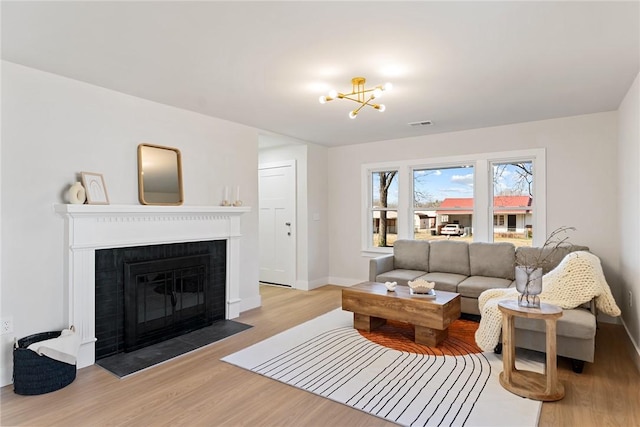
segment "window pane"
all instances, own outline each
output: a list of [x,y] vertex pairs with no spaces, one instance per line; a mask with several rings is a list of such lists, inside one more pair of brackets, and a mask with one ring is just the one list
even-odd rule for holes
[[418,240],[428,240],[453,238],[471,241],[473,236],[471,232],[474,204],[473,200],[474,176],[473,165],[444,168],[416,169],[413,173],[414,225],[414,238]]
[[518,246],[532,246],[533,226],[533,162],[529,161],[508,163],[493,163],[493,222],[494,226],[493,235],[496,242],[502,241],[510,242]]
[[392,247],[397,238],[397,210],[374,210],[372,220],[372,247]]
[[372,172],[371,176],[372,188],[372,193],[369,198],[372,202],[371,216],[372,224],[372,247],[392,247],[397,237],[397,227],[398,217],[397,213],[398,201],[398,181],[397,170],[391,170],[385,171]]
[[372,174],[372,190],[371,199],[373,208],[397,208],[398,204],[398,185],[397,170],[392,171],[374,172]]

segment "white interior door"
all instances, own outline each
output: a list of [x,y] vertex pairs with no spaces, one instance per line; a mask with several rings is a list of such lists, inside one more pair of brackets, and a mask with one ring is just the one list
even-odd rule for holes
[[259,165],[259,226],[260,248],[260,281],[265,282],[295,287],[296,271],[295,197],[295,176],[296,178],[295,161]]

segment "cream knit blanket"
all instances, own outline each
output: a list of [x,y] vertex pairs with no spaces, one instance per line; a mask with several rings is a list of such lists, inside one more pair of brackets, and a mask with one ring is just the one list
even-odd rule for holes
[[[576,251],[568,254],[555,269],[543,276],[542,292],[539,296],[541,301],[547,303],[559,306],[565,309],[571,309],[594,299],[597,309],[611,316],[619,316],[621,313],[612,295],[603,273],[599,258],[591,253],[583,251]],[[475,336],[476,342],[483,351],[492,351],[499,342],[502,324],[502,314],[498,309],[498,301],[506,299],[517,299],[518,293],[514,287],[505,289],[492,289],[482,292],[478,299],[481,321]]]

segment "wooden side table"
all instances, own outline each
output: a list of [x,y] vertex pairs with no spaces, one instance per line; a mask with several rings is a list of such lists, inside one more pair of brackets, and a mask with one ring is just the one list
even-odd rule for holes
[[[498,302],[498,308],[503,314],[503,371],[499,377],[501,385],[509,391],[520,396],[543,401],[555,401],[564,398],[564,387],[558,380],[557,374],[556,333],[556,320],[561,317],[563,313],[561,308],[550,304],[541,303],[539,308],[520,307],[515,299]],[[544,320],[546,325],[546,374],[523,370],[516,370],[515,365],[515,338],[514,317],[519,317]]]

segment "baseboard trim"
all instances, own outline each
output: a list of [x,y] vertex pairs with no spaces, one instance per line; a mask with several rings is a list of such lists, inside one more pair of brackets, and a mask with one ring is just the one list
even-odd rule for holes
[[258,295],[248,298],[243,298],[240,302],[240,311],[241,313],[247,311],[251,309],[260,307],[262,305],[261,301],[261,297],[258,293]]
[[630,347],[629,345],[630,354],[635,365],[639,373],[640,371],[640,347],[634,339],[631,334],[623,318],[621,318],[621,322],[626,332],[629,339]]
[[354,285],[368,280],[365,279],[357,279],[345,278],[333,277],[329,277],[328,283],[333,285],[349,287],[353,286]]
[[363,282],[363,280],[351,279],[338,278],[330,277],[323,277],[325,278],[316,279],[312,281],[304,281],[300,280],[296,281],[296,289],[309,291],[315,289],[328,285],[342,286],[349,287],[355,284]]

